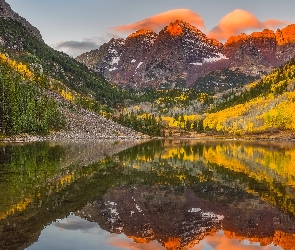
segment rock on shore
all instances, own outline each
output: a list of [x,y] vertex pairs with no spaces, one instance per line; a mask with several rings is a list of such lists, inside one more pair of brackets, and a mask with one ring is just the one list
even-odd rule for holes
[[54,98],[59,104],[59,108],[62,114],[64,115],[66,124],[64,129],[60,131],[55,131],[45,136],[24,134],[1,138],[0,137],[0,141],[9,142],[25,142],[40,141],[49,140],[58,141],[81,140],[114,139],[146,139],[150,137],[143,134],[135,131],[129,128],[123,126],[111,120],[105,118],[95,113],[80,107],[60,97],[54,96]]
[[148,137],[129,128],[123,126],[111,120],[107,119],[92,112],[88,110],[76,106],[73,108],[72,106],[71,110],[67,107],[60,108],[62,113],[66,119],[66,126],[64,130],[58,132],[52,133],[44,138],[50,140],[55,140],[90,139],[136,139],[146,138]]

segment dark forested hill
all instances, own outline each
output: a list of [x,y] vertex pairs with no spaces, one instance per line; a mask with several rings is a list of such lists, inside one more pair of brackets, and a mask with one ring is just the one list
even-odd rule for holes
[[13,58],[34,67],[46,75],[62,82],[68,87],[80,93],[91,95],[98,101],[103,104],[113,106],[121,102],[122,99],[126,97],[127,93],[113,85],[100,75],[87,69],[88,68],[66,54],[57,51],[53,49],[28,32],[19,21],[0,17],[0,37],[2,52],[8,53]]

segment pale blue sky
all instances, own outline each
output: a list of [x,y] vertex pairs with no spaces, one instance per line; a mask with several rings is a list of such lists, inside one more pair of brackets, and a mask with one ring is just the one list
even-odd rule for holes
[[203,18],[207,31],[209,31],[218,24],[221,18],[236,9],[243,9],[253,14],[261,22],[272,19],[287,21],[291,23],[295,23],[295,1],[291,0],[195,0],[150,0],[146,1],[140,0],[52,0],[48,1],[38,0],[5,0],[11,5],[12,9],[28,20],[33,25],[39,29],[46,43],[54,47],[63,42],[71,41],[71,43],[65,43],[69,46],[68,51],[72,56],[85,50],[90,50],[93,46],[97,46],[109,40],[112,35],[124,36],[124,34],[115,32],[110,28],[139,21],[149,17],[169,10],[178,9],[188,9],[199,14]]

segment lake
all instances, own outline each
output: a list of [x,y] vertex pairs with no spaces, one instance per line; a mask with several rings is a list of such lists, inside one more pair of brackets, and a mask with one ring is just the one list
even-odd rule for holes
[[47,142],[0,145],[0,249],[56,250],[121,249],[143,250],[156,249],[231,250],[260,250],[295,249],[295,143],[280,142],[205,141],[185,140],[156,140],[142,143],[129,141],[96,141],[57,143]]

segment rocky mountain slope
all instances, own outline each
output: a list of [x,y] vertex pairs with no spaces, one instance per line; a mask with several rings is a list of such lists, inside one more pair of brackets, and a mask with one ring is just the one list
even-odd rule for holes
[[[45,139],[38,136],[33,137],[26,134],[45,134],[50,131],[55,133],[45,138],[50,139],[83,139],[106,138],[138,138],[142,135],[101,116],[107,113],[111,113],[118,103],[121,103],[128,93],[116,87],[98,74],[89,70],[82,64],[63,53],[56,51],[44,43],[39,31],[16,13],[10,7],[5,1],[0,0],[0,79],[7,79],[2,83],[0,104],[0,134],[1,140],[34,140]],[[64,129],[58,133],[62,126],[55,126],[53,119],[58,120],[60,124],[62,116],[64,120]],[[21,137],[15,136],[22,133],[26,133]],[[43,106],[42,102],[48,104]]]
[[276,32],[266,29],[261,32],[254,32],[249,35],[243,34],[236,36],[230,37],[226,43],[225,43],[223,52],[228,57],[232,59],[231,66],[234,67],[238,67],[247,74],[258,74],[263,71],[268,72],[274,67],[277,67],[292,59],[295,55],[295,24],[288,26],[281,30],[279,28]]
[[[165,27],[159,34],[145,30],[140,30],[130,35],[126,40],[120,39],[112,39],[109,43],[105,44],[98,49],[82,55],[75,59],[85,64],[96,71],[100,72],[109,79],[118,85],[137,86],[142,88],[151,86],[160,87],[169,84],[175,85],[176,84],[185,85],[191,68],[194,67],[199,67],[210,62],[223,61],[228,59],[221,53],[223,45],[216,40],[207,38],[202,32],[189,24],[178,20]],[[107,49],[107,54],[104,53]]]
[[[38,39],[38,40],[43,41],[42,37],[38,29],[30,24],[26,19],[20,16],[11,9],[10,5],[5,2],[5,0],[0,0],[0,17],[2,17],[9,20],[10,19],[15,20],[19,22],[23,25],[27,32],[28,32]],[[3,42],[0,36],[0,44]]]
[[[263,201],[253,207],[254,198],[250,195],[242,194],[246,199],[242,201],[236,201],[235,205],[223,206],[219,204],[212,204],[188,188],[185,188],[183,194],[177,195],[177,191],[173,188],[156,186],[146,187],[140,187],[136,186],[131,188],[125,187],[112,191],[93,204],[89,204],[76,214],[89,221],[98,223],[101,228],[109,232],[119,234],[123,233],[137,243],[148,243],[156,240],[166,249],[184,250],[198,245],[207,236],[213,236],[222,230],[228,238],[256,242],[266,246],[274,242],[285,249],[291,249],[290,245],[294,244],[294,234],[289,234],[285,232],[289,230],[294,232],[294,225],[290,225],[290,221],[282,212]],[[218,193],[225,201],[228,198],[217,187],[212,193]],[[247,213],[241,219],[242,208],[247,206]],[[230,194],[235,196],[234,190],[226,189]],[[283,230],[281,234],[276,234],[279,230]]]
[[91,111],[73,104],[57,95],[56,96],[57,101],[58,99],[60,112],[64,115],[66,124],[64,129],[58,132],[52,133],[47,136],[43,137],[43,139],[56,140],[74,140],[105,139],[141,139],[146,136],[129,128],[123,126],[111,120],[105,118]]
[[213,73],[213,75],[220,74],[219,78],[209,86],[209,89],[219,89],[218,84],[225,85],[229,88],[233,82],[227,79],[225,75],[219,73],[225,70],[230,70],[240,76],[242,82],[249,83],[249,78],[254,77],[259,78],[269,73],[275,68],[285,63],[295,56],[295,25],[290,25],[281,30],[274,31],[266,29],[260,32],[255,32],[249,35],[243,34],[236,36],[230,37],[225,44],[209,38],[199,30],[187,23],[178,20],[170,24],[157,34],[151,31],[140,30],[130,35],[126,40],[122,39],[113,39],[96,50],[85,53],[75,58],[80,62],[84,63],[88,67],[103,74],[107,78],[118,85],[128,86],[141,88],[152,87],[160,88],[167,87],[188,87],[192,85],[195,88],[204,89],[202,84],[197,80]]

